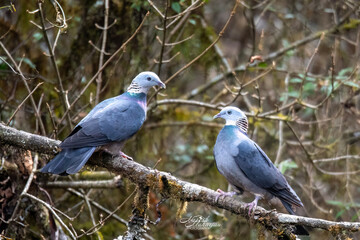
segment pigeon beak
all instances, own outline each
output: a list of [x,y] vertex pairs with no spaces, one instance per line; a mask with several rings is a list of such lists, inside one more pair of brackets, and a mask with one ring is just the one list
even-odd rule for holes
[[213,118],[214,119],[221,118],[223,114],[221,113],[216,114]]
[[166,85],[162,82],[160,81],[159,80],[157,85],[161,88],[166,89]]

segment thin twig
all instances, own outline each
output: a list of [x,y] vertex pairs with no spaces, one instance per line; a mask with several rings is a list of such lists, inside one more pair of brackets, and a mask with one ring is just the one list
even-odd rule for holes
[[52,136],[56,139],[57,134],[58,130],[56,124],[55,125],[55,120],[53,112],[50,107],[48,103],[46,103],[48,111],[49,111],[50,117],[54,132],[54,136]]
[[95,229],[101,225],[105,222],[121,208],[136,192],[136,190],[134,190],[118,207],[109,214],[97,224],[89,229],[85,232],[77,237],[80,238],[85,235],[87,235]]
[[[64,90],[62,81],[59,69],[56,62],[55,50],[51,45],[48,35],[46,31],[45,20],[44,13],[42,7],[42,1],[38,1],[38,5],[40,13],[40,16],[44,38],[48,48],[51,61],[56,73],[57,79],[58,81],[58,85],[60,93],[60,98],[64,107],[65,111],[69,111],[69,107],[66,103],[65,91]],[[70,116],[67,116],[67,121],[70,129],[71,131],[73,127]]]
[[[222,29],[219,33],[216,39],[202,52],[196,57],[188,63],[167,79],[164,83],[166,84],[168,83],[178,75],[189,67],[195,62],[201,58],[206,53],[218,42],[223,35],[228,26],[230,22],[230,21],[235,14],[238,5],[238,1],[236,1],[234,6],[230,14],[230,15]],[[154,96],[158,93],[159,90],[158,90],[149,98],[148,102],[150,102]]]
[[[282,153],[284,146],[284,137],[283,135],[284,125],[283,121],[279,121],[279,134],[278,132],[279,138],[278,136],[279,140],[278,149],[276,157],[275,162],[276,165],[280,163]],[[288,90],[289,84],[290,74],[287,74],[284,81],[285,92],[283,93],[285,94],[284,99],[282,105],[283,106],[285,105],[288,99]]]
[[166,21],[167,21],[167,17],[169,6],[169,0],[165,0],[165,17],[163,19],[163,25],[164,27],[163,32],[163,36],[162,40],[160,53],[158,67],[157,75],[160,76],[162,63],[163,55],[164,54],[165,42],[167,30]]
[[37,89],[37,88],[43,84],[43,82],[38,83],[37,85],[27,96],[18,106],[14,112],[9,119],[6,125],[9,125],[12,120],[16,114],[20,109],[22,106],[26,101]]
[[1,41],[0,40],[0,45],[5,52],[7,56],[10,60],[14,66],[18,74],[20,75],[23,82],[27,90],[30,95],[31,104],[32,104],[35,114],[38,120],[40,125],[40,129],[42,133],[42,135],[46,135],[46,133],[44,125],[40,115],[40,112],[36,105],[35,101],[33,97],[30,93],[31,93],[31,91],[26,79],[17,63],[16,63],[14,59]]
[[[87,195],[91,192],[91,188],[88,194],[84,194],[83,197],[84,195],[84,199],[89,211],[91,220],[94,227],[96,224],[96,223],[92,209],[91,205],[89,201],[89,199]],[[100,233],[99,234],[98,230],[96,230],[97,236],[99,240],[101,240],[102,239]]]
[[220,124],[212,122],[191,121],[185,121],[187,122],[167,122],[153,123],[149,123],[144,126],[146,128],[150,129],[164,127],[177,127],[194,126],[213,127],[218,128],[222,128],[224,124]]
[[[263,61],[270,61],[275,59],[283,55],[287,52],[301,46],[306,44],[319,38],[324,34],[325,36],[333,33],[339,31],[343,30],[342,26],[348,17],[355,11],[359,8],[360,1],[355,7],[346,14],[343,17],[339,23],[335,26],[326,30],[319,31],[308,36],[300,40],[294,42],[290,44],[286,47],[280,49],[275,52],[273,52],[268,55],[263,57]],[[233,74],[232,72],[227,72],[218,75],[205,84],[193,89],[191,93],[185,96],[188,100],[199,94],[212,87],[218,83],[222,81],[227,77]],[[243,64],[234,68],[234,72],[243,71],[248,67],[247,64]],[[353,24],[360,24],[360,21]],[[243,0],[239,2],[243,5]]]
[[26,183],[23,190],[20,195],[16,205],[14,209],[11,218],[7,221],[10,222],[16,220],[16,215],[21,202],[21,199],[27,192],[28,191],[34,177],[34,173],[35,173],[37,169],[38,159],[39,158],[38,153],[36,153],[34,158],[32,170]]
[[42,204],[50,211],[60,224],[61,225],[65,228],[65,230],[69,233],[72,238],[73,239],[75,240],[76,238],[74,234],[62,220],[57,214],[54,210],[49,204],[42,200],[30,194],[26,193],[25,192],[24,196],[28,197]]
[[[101,69],[104,59],[104,54],[106,50],[107,33],[108,27],[109,7],[109,0],[104,0],[104,22],[102,42],[99,60],[99,65],[98,69]],[[102,71],[101,71],[98,76],[97,81],[96,79],[97,85],[95,101],[95,105],[97,105],[99,102],[100,98],[100,94],[102,86]]]
[[162,13],[151,0],[147,0],[150,5],[151,6],[152,6],[159,15],[163,18],[164,18],[164,15]]
[[46,182],[45,185],[46,187],[59,188],[102,188],[100,189],[109,188],[118,188],[121,184],[122,182],[120,176],[117,176],[110,180],[106,180],[86,181],[88,180],[80,181],[64,181]]
[[317,46],[316,46],[312,55],[310,58],[306,68],[305,67],[305,72],[301,82],[299,94],[299,98],[301,101],[302,97],[302,94],[305,81],[306,81],[307,75],[309,71],[311,65],[313,61],[315,56],[318,52],[320,45],[323,40],[326,34],[322,33],[318,42]]
[[[90,199],[88,199],[91,204],[102,211],[103,211],[108,214],[111,214],[111,211],[107,209],[95,201],[89,198]],[[115,219],[121,223],[122,224],[126,226],[128,222],[118,216],[117,214],[112,214],[111,217]],[[67,190],[77,196],[81,198],[85,198],[85,196],[81,193],[80,192],[75,190],[71,188],[68,188]]]
[[343,160],[351,159],[360,160],[360,156],[356,155],[343,155],[345,156],[340,156],[331,158],[317,159],[313,160],[314,163],[319,162],[332,162],[336,161]]

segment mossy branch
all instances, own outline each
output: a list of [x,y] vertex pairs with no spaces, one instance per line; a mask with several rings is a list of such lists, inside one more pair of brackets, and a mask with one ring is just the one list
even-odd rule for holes
[[[218,193],[208,188],[181,180],[168,173],[152,169],[144,166],[134,161],[130,161],[118,157],[114,157],[103,152],[98,152],[93,155],[88,164],[95,165],[103,167],[116,174],[120,174],[130,180],[137,185],[144,188],[148,187],[155,192],[160,194],[165,197],[190,202],[201,202],[210,206],[221,208],[238,215],[249,218],[245,204],[235,198],[225,197],[221,197],[217,199]],[[297,224],[313,228],[317,228],[332,232],[334,235],[344,231],[356,232],[360,231],[360,222],[337,222],[316,218],[312,218],[279,213],[275,211],[268,211],[258,206],[251,220],[256,222],[275,232],[275,231],[287,229],[288,226]],[[13,128],[0,124],[0,142],[40,153],[54,153],[58,146],[59,142],[49,138],[17,130]]]

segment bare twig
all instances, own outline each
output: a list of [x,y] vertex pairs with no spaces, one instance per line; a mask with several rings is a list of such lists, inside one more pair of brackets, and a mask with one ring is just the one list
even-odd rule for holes
[[319,162],[332,162],[336,161],[343,160],[351,159],[360,160],[360,156],[356,155],[346,155],[342,156],[330,158],[319,159],[313,160],[314,163]]
[[14,117],[18,111],[19,111],[22,106],[31,95],[32,97],[32,95],[37,89],[37,88],[43,84],[43,82],[38,83],[37,85],[27,96],[18,106],[14,112],[9,119],[7,123],[7,125],[9,125],[11,121]]
[[[96,226],[96,223],[94,215],[92,209],[91,205],[89,201],[88,195],[90,192],[91,192],[91,188],[89,192],[88,193],[88,194],[87,194],[82,195],[84,196],[84,199],[89,211],[91,220],[93,225]],[[97,235],[99,240],[101,240],[102,239],[100,233],[99,234],[98,230],[96,230]]]
[[50,115],[51,121],[53,127],[54,133],[53,137],[56,138],[58,130],[56,124],[55,125],[55,120],[53,112],[51,109],[49,104],[47,103],[46,102],[47,108],[48,110]]
[[46,207],[53,215],[57,220],[65,229],[70,235],[73,238],[71,239],[76,239],[75,235],[74,234],[62,220],[50,205],[44,201],[30,194],[26,193],[25,192],[24,196],[28,197],[40,203]]
[[[344,15],[341,21],[335,26],[326,30],[319,31],[308,36],[300,40],[296,41],[292,43],[288,46],[271,53],[268,55],[263,57],[263,61],[270,61],[275,59],[283,55],[287,52],[301,46],[306,44],[319,38],[324,34],[326,36],[335,32],[343,30],[343,25],[346,20],[352,13],[358,9],[360,2],[354,8]],[[185,96],[188,100],[199,94],[210,88],[218,83],[222,81],[227,77],[232,75],[232,71],[224,73],[218,75],[205,84],[193,89],[191,93]],[[234,69],[235,72],[244,71],[248,67],[246,63],[235,68]],[[354,23],[359,25],[360,23]],[[242,4],[244,2],[240,1]]]
[[[118,216],[118,215],[115,214],[110,214],[113,213],[112,212],[104,207],[98,203],[91,199],[89,199],[89,202],[94,206],[100,210],[103,211],[108,214],[112,216],[111,217],[115,219],[124,225],[127,225],[127,221],[126,221]],[[67,190],[77,196],[81,198],[84,198],[84,195],[77,191],[71,188],[68,188]]]
[[[166,80],[165,79],[165,84],[169,83],[169,82],[182,72],[192,65],[192,64],[198,60],[216,44],[220,39],[222,37],[230,22],[230,21],[235,14],[238,5],[238,1],[236,1],[234,6],[230,14],[230,15],[222,29],[219,33],[216,39],[202,52],[196,57],[184,66],[182,67],[175,73]],[[155,95],[157,94],[159,90],[158,90],[149,98],[148,102],[150,102]]]
[[[53,66],[55,70],[58,82],[58,85],[60,93],[60,98],[62,102],[64,109],[64,110],[68,111],[69,107],[66,103],[66,98],[64,89],[59,69],[56,62],[55,50],[56,49],[51,46],[50,40],[46,31],[45,20],[44,13],[42,7],[42,1],[38,1],[38,5],[39,9],[41,22],[42,26],[43,34],[49,51],[49,55]],[[68,124],[70,131],[73,127],[70,116],[67,116],[67,120]],[[55,43],[57,42],[56,40]]]
[[32,170],[26,183],[23,190],[20,195],[16,205],[14,209],[11,218],[7,221],[10,222],[16,220],[16,215],[21,202],[21,199],[27,192],[28,191],[34,177],[34,174],[37,169],[38,160],[39,156],[38,153],[36,153],[34,158]]
[[0,40],[0,45],[2,49],[3,49],[7,56],[10,60],[14,66],[18,74],[20,75],[23,82],[30,96],[31,103],[34,109],[35,115],[37,118],[39,122],[42,135],[46,135],[46,133],[44,125],[40,115],[40,112],[36,105],[35,101],[32,95],[31,94],[31,90],[27,82],[27,80],[23,74],[20,68],[2,42]]
[[108,188],[117,188],[121,185],[122,181],[120,176],[117,176],[110,180],[103,180],[89,181],[83,180],[85,181],[64,181],[46,182],[45,185],[46,187],[59,188],[84,188],[82,189],[89,188],[103,188],[101,189]]
[[151,0],[147,0],[149,3],[161,17],[164,18],[164,15],[162,13]]
[[311,65],[313,61],[315,56],[317,53],[321,43],[325,36],[325,35],[326,34],[322,33],[319,40],[317,45],[311,57],[310,58],[306,68],[305,71],[303,78],[301,82],[299,94],[299,99],[302,99],[302,94],[305,81],[306,81],[307,75],[309,71]]
[[[101,69],[104,59],[104,54],[106,50],[107,33],[108,27],[109,7],[109,0],[104,0],[104,24],[102,38],[102,42],[99,60],[99,67],[97,68]],[[97,85],[95,101],[95,105],[99,103],[101,89],[102,87],[102,71],[101,71],[98,76],[97,80]]]
[[[284,123],[283,121],[279,121],[279,129],[278,134],[279,142],[278,149],[275,161],[275,164],[279,164],[281,159],[282,152],[284,147],[284,138],[283,133],[284,127]],[[285,85],[285,90],[284,95],[285,93],[284,99],[282,105],[283,106],[285,105],[288,99],[288,88],[290,76],[290,74],[287,74],[284,81]]]
[[193,126],[212,127],[218,128],[222,128],[224,124],[220,124],[212,122],[191,121],[186,121],[188,122],[169,122],[151,123],[147,124],[143,127],[151,129],[162,127],[176,127]]
[[158,70],[157,73],[159,77],[161,73],[162,60],[163,58],[166,38],[167,28],[166,24],[168,11],[169,7],[169,0],[165,0],[165,15],[163,19],[163,27],[164,25],[162,40],[160,53],[158,66]]

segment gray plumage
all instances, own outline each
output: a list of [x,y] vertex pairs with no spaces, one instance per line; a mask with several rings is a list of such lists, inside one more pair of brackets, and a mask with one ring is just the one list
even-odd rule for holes
[[146,118],[146,94],[151,87],[157,85],[165,88],[165,83],[164,85],[155,73],[149,72],[142,72],[133,79],[132,83],[129,87],[127,92],[119,96],[105,100],[94,107],[86,117],[79,122],[71,133],[60,145],[62,151],[56,155],[54,159],[49,162],[45,167],[41,169],[41,172],[46,172],[64,175],[76,173],[81,169],[99,145],[113,154],[126,155],[121,152],[121,148],[125,141],[131,137],[139,130]]
[[214,154],[218,170],[231,184],[241,191],[245,190],[257,195],[263,196],[267,199],[271,199],[273,196],[278,197],[281,201],[301,207],[302,205],[301,201],[294,191],[289,185],[284,177],[278,169],[273,164],[270,160],[257,144],[250,139],[236,126],[229,125],[224,127],[219,134],[214,149]]
[[[278,197],[290,214],[295,214],[291,206],[303,207],[303,205],[300,199],[281,173],[274,165],[265,153],[255,142],[248,138],[247,133],[247,119],[245,115],[240,109],[233,107],[226,107],[218,114],[213,118],[222,118],[226,120],[226,124],[219,134],[214,147],[214,155],[217,167],[219,171],[228,181],[232,185],[241,192],[245,190],[255,195],[255,200],[247,205],[249,206],[249,213],[257,204],[258,199],[263,198],[268,200],[274,197]],[[301,226],[296,226],[304,235],[308,232]],[[233,195],[219,190],[217,190],[223,195]]]

